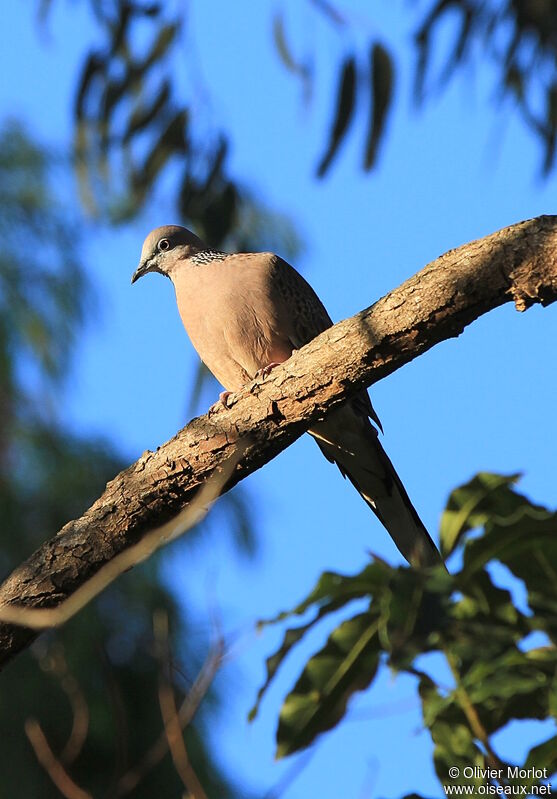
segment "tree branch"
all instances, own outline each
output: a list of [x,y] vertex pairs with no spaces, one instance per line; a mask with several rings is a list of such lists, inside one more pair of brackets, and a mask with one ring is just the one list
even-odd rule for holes
[[[369,308],[327,330],[294,355],[263,382],[256,380],[228,400],[232,407],[193,420],[157,452],[145,452],[139,460],[108,483],[104,493],[81,518],[67,523],[55,537],[45,543],[0,586],[0,604],[12,603],[35,607],[52,607],[59,604],[117,554],[183,508],[216,467],[228,457],[242,438],[249,437],[249,447],[226,487],[229,488],[260,467],[299,437],[314,421],[363,387],[380,380],[443,340],[458,336],[470,321],[511,300],[520,312],[537,302],[547,306],[557,298],[557,216],[544,216],[505,228],[485,238],[449,251]],[[28,644],[35,634],[29,630],[0,622],[0,667]]]

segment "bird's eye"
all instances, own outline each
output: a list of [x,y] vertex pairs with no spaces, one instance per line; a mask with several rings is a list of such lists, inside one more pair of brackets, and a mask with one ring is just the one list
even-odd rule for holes
[[158,243],[158,247],[159,251],[163,252],[169,250],[170,248],[170,243],[168,239],[167,239],[162,238]]

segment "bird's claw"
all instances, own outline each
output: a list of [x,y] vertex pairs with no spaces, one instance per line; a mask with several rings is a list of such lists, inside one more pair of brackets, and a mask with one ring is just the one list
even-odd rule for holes
[[228,403],[227,401],[229,396],[231,396],[233,392],[228,391],[224,391],[219,394],[219,398],[214,404],[210,406],[208,413],[210,415],[218,410],[222,406],[228,409]]
[[281,364],[278,362],[272,362],[267,365],[263,367],[256,372],[255,379],[260,378],[265,379],[271,372],[275,368]]

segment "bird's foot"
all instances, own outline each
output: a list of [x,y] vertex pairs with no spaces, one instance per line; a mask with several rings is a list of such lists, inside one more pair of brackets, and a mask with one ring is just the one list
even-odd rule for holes
[[275,368],[281,364],[278,362],[272,362],[267,365],[263,367],[256,372],[255,379],[260,378],[266,379],[271,372]]
[[228,391],[224,391],[219,394],[219,398],[214,404],[210,406],[208,413],[210,415],[218,410],[222,406],[228,409],[228,397],[232,395],[233,392]]

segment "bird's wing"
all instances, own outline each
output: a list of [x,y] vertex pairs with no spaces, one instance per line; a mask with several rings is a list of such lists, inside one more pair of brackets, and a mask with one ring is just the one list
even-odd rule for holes
[[[309,431],[328,460],[337,464],[342,474],[349,479],[388,531],[399,550],[413,566],[430,566],[439,563],[441,559],[434,544],[411,502],[401,481],[378,439],[377,432],[369,422],[369,417],[381,427],[365,389],[339,408],[334,410],[321,422],[315,424]],[[272,289],[280,302],[279,322],[282,334],[288,337],[295,349],[300,348],[333,324],[329,315],[315,292],[299,273],[285,261],[277,257],[270,264]]]
[[[281,332],[287,335],[294,349],[299,349],[321,333],[333,325],[331,318],[315,291],[296,269],[278,256],[274,256],[270,262],[272,290],[277,293],[282,311],[280,315]],[[381,423],[372,405],[367,391],[363,390],[352,398],[351,403],[356,411],[369,418],[383,431]]]
[[294,349],[299,349],[326,329],[332,326],[333,322],[319,298],[307,281],[289,264],[278,256],[273,256],[270,261],[271,291],[276,295],[277,305],[281,310],[280,322],[289,338]]

